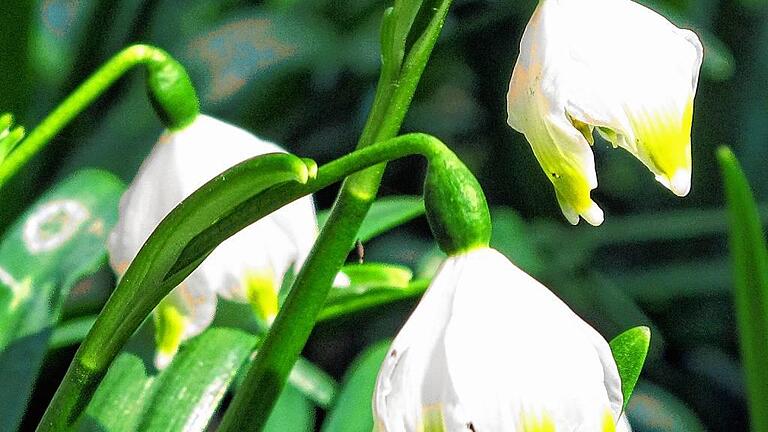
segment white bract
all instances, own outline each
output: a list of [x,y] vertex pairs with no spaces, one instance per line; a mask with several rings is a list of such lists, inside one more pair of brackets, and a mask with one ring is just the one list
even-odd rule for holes
[[541,0],[522,36],[519,56],[512,75],[507,98],[509,125],[525,135],[546,175],[554,185],[558,201],[565,217],[575,225],[580,216],[595,226],[603,222],[603,212],[590,198],[590,191],[598,186],[592,149],[594,128],[614,146],[624,148],[645,164],[660,183],[679,196],[688,195],[691,182],[691,128],[694,98],[704,49],[694,32],[677,28],[661,15],[630,0]]
[[386,432],[498,431],[513,432],[613,432],[620,415],[623,400],[618,370],[606,341],[544,286],[515,266],[498,252],[488,247],[449,258],[444,262],[421,301],[394,341],[379,373],[373,403],[377,429]]
[[[312,198],[307,196],[284,207],[251,225],[219,245],[203,263],[165,299],[155,311],[158,345],[156,363],[161,369],[172,359],[182,341],[198,334],[211,324],[216,310],[216,295],[237,301],[250,303],[259,317],[269,324],[277,314],[279,289],[285,274],[292,265],[300,267],[318,234]],[[142,165],[132,184],[121,199],[119,220],[109,239],[110,264],[121,276],[151,233],[168,213],[184,199],[210,179],[243,160],[262,154],[285,151],[276,145],[258,138],[243,130],[207,116],[199,115],[194,122],[182,130],[165,132]]]

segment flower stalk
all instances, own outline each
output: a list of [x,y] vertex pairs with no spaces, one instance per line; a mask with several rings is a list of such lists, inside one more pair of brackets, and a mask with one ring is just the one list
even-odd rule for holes
[[[307,341],[334,278],[353,246],[359,229],[377,194],[385,166],[376,165],[345,180],[330,215],[265,340],[263,346],[247,373],[244,382],[225,415],[220,428],[221,432],[262,429],[283,387],[293,365]],[[392,57],[387,55],[387,35],[395,37],[402,41],[402,50],[415,15],[408,14],[409,23],[404,34],[389,31],[402,17],[397,12],[412,11],[414,2],[395,2],[395,8],[386,11],[382,29],[383,65],[374,105],[358,145],[359,150],[394,136],[398,133],[423,71],[442,28],[451,0],[442,0],[434,5],[432,18],[403,61],[399,74],[389,73]]]
[[6,183],[59,132],[117,80],[134,67],[141,65],[146,66],[148,72],[147,87],[151,102],[162,121],[171,130],[180,129],[192,122],[199,112],[199,101],[193,86],[184,68],[166,52],[158,48],[147,45],[137,44],[123,50],[108,61],[83,83],[58,106],[36,127],[27,136],[7,157],[0,165],[0,188]]

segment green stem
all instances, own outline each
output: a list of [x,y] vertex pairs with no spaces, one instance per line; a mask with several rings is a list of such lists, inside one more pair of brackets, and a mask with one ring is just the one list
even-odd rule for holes
[[123,50],[112,58],[84,82],[36,127],[0,165],[0,188],[14,175],[59,132],[119,78],[135,66],[146,65],[149,71],[148,85],[151,99],[160,116],[169,128],[176,129],[185,126],[193,120],[199,111],[197,97],[185,70],[171,56],[161,49],[146,45],[133,45]]
[[[268,334],[263,347],[250,367],[242,385],[225,414],[219,431],[227,432],[262,429],[284,385],[289,373],[307,341],[336,274],[342,266],[355,241],[360,227],[377,194],[385,166],[381,164],[354,175],[345,180],[331,213]],[[441,29],[451,1],[441,0],[436,6],[433,18],[419,39],[415,42],[404,63],[399,78],[379,86],[379,91],[391,93],[391,97],[376,97],[376,101],[382,103],[374,106],[357,148],[363,148],[392,137],[398,133],[419,81]]]
[[[339,181],[352,174],[383,162],[417,154],[423,155],[430,161],[456,157],[440,140],[425,134],[408,134],[356,151],[319,168],[315,178],[304,183],[289,182],[269,189],[259,189],[253,175],[269,169],[270,159],[282,163],[289,155],[280,154],[263,156],[241,164],[216,177],[211,183],[217,187],[205,186],[194,193],[172,211],[149,238],[126,272],[104,308],[93,328],[83,342],[38,427],[38,431],[59,431],[72,427],[89,402],[99,382],[126,342],[156,306],[171,290],[188,276],[216,246],[238,231],[287,204]],[[245,203],[235,206],[231,202],[241,202],[243,195],[252,191]],[[297,306],[295,301],[282,307],[293,311]],[[193,227],[210,227],[200,233]],[[230,199],[229,204],[221,200]],[[290,362],[291,368],[296,360]],[[319,305],[322,309],[323,298]]]

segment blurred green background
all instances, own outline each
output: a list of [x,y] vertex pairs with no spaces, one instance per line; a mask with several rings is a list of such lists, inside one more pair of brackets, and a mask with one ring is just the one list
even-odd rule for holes
[[[402,130],[428,132],[447,142],[478,176],[494,209],[496,246],[552,288],[608,339],[634,325],[651,325],[654,337],[646,369],[629,413],[637,431],[747,431],[745,400],[733,312],[723,196],[714,156],[716,145],[733,146],[761,202],[768,201],[768,4],[762,0],[662,0],[642,1],[680,25],[697,31],[707,51],[695,105],[693,132],[694,175],[691,195],[680,200],[656,183],[650,173],[627,153],[600,142],[594,145],[600,186],[592,195],[606,212],[606,223],[601,228],[568,225],[560,214],[552,189],[523,137],[506,126],[505,96],[522,31],[536,4],[533,0],[456,0]],[[370,0],[256,1],[218,0],[3,0],[0,27],[0,110],[16,113],[17,122],[31,128],[95,68],[129,43],[147,42],[165,49],[187,66],[201,96],[203,110],[278,143],[296,153],[324,162],[353,149],[372,100],[379,67],[378,26],[387,2]],[[2,226],[7,227],[36,196],[81,167],[100,167],[129,182],[162,129],[145,95],[143,72],[131,72],[67,128],[0,194]],[[340,380],[354,357],[367,346],[394,335],[414,304],[405,302],[318,327],[304,354]],[[419,219],[365,245],[366,259],[406,264],[422,275],[433,271],[438,258],[424,219]],[[424,164],[416,158],[391,164],[381,194],[419,194]],[[39,383],[25,424],[34,424],[74,350],[66,348],[48,354],[45,382]],[[70,318],[96,311],[113,283],[108,270],[96,279],[104,289],[84,303],[71,302],[63,313]],[[335,190],[327,190],[316,196],[319,209],[330,206]],[[354,399],[355,403],[368,407],[368,397]],[[601,26],[597,20],[582,25]]]

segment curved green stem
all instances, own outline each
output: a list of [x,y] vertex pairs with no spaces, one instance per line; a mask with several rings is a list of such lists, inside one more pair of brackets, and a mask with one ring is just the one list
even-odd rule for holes
[[[385,166],[380,164],[346,179],[336,200],[331,213],[268,334],[260,351],[249,369],[244,382],[224,416],[220,431],[227,432],[251,430],[258,431],[262,429],[283,387],[292,367],[307,341],[336,274],[343,264],[356,239],[358,231],[377,194]],[[441,0],[436,3],[432,20],[408,53],[398,77],[392,80],[384,69],[377,93],[386,92],[391,97],[376,97],[376,102],[357,147],[364,148],[376,142],[390,138],[398,133],[419,81],[441,29],[451,0]]]
[[[216,246],[238,231],[285,205],[343,179],[351,174],[383,162],[417,154],[425,156],[429,161],[456,157],[439,139],[425,134],[408,134],[354,152],[319,168],[314,179],[308,179],[306,163],[290,155],[276,154],[258,157],[242,163],[223,173],[187,198],[168,215],[153,233],[126,272],[98,318],[97,322],[79,348],[72,363],[38,427],[39,431],[65,430],[75,424],[110,365],[130,337],[162,299],[194,270]],[[258,176],[267,170],[282,172],[282,184],[268,189]],[[292,310],[305,304],[295,301],[282,307]],[[305,325],[314,326],[314,320],[295,328],[304,331]]]
[[113,57],[84,82],[36,127],[27,136],[0,165],[0,188],[15,174],[59,132],[119,78],[135,66],[145,65],[149,71],[148,84],[150,97],[161,118],[170,129],[176,129],[184,127],[194,119],[199,111],[199,103],[193,87],[183,67],[164,51],[158,48],[141,44],[128,47]]

